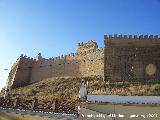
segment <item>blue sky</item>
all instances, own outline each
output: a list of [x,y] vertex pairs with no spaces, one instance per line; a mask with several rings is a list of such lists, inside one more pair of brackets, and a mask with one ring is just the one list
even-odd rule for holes
[[103,39],[104,34],[151,34],[155,35],[160,33],[160,0],[0,0],[0,88],[4,87],[9,71],[3,70],[6,68],[10,69],[12,65],[20,55],[22,53],[28,56],[33,57],[41,51],[43,57],[47,58],[63,54],[67,54],[76,51],[78,41],[79,42],[85,42],[89,40],[93,39],[97,41],[99,46],[102,47],[104,42]]

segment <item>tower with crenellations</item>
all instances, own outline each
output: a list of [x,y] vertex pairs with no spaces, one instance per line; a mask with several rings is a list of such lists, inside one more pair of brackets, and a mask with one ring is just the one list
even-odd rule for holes
[[7,84],[8,88],[12,88],[10,87],[14,88],[24,86],[29,84],[31,76],[32,68],[36,61],[35,59],[25,56],[22,53],[21,55],[16,61],[13,65],[11,69],[8,77]]
[[135,82],[160,82],[160,62],[159,64],[160,58],[160,39],[157,34],[156,36],[150,35],[151,36],[145,35],[139,35],[141,36],[133,35],[135,36],[129,35],[130,36],[124,35],[108,35],[110,36],[105,35],[104,38],[105,39],[104,58],[105,63],[104,64],[104,76],[106,80],[114,82],[122,81]]

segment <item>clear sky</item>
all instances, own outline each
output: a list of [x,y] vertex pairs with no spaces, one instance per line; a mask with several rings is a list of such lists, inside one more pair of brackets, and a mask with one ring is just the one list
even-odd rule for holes
[[[99,46],[102,47],[104,42],[103,39],[104,34],[139,34],[154,34],[152,35],[160,34],[160,0],[0,0],[0,88],[2,88],[5,84],[8,74],[12,65],[20,55],[21,53],[25,54],[30,57],[33,57],[41,51],[43,57],[47,58],[63,54],[67,54],[76,51],[78,41],[79,42],[85,42],[89,40],[93,39],[97,41]],[[5,71],[7,67],[9,70]]]

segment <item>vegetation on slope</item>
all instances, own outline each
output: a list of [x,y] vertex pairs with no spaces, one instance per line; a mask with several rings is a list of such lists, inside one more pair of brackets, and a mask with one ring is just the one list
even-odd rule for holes
[[56,98],[60,99],[65,98],[65,100],[73,101],[77,100],[79,93],[80,81],[83,79],[89,81],[89,85],[88,92],[90,94],[96,94],[123,95],[152,95],[150,96],[155,95],[159,96],[160,94],[160,84],[149,84],[131,83],[127,82],[123,83],[120,82],[116,83],[112,83],[103,81],[103,78],[98,76],[92,76],[94,77],[76,78],[78,77],[72,78],[68,77],[62,78],[51,78],[45,79],[37,83],[32,84],[25,87],[14,89],[11,92],[10,90],[9,96],[12,98],[20,97],[22,99],[34,99],[35,97],[39,99],[44,101],[47,100],[51,100]]
[[64,97],[69,100],[76,100],[79,90],[80,82],[80,78],[49,78],[44,80],[43,80],[37,83],[32,84],[25,87],[14,89],[10,91],[9,95],[13,98],[20,97],[22,99],[34,99],[35,97],[39,99],[40,100],[50,100],[58,98]]
[[107,82],[101,81],[103,82],[99,82],[96,80],[94,81],[93,81],[88,90],[89,94],[103,94],[116,95],[133,96],[160,96],[160,84],[152,84],[150,83],[151,84],[133,83],[127,82],[121,83],[123,82],[117,82],[113,83]]

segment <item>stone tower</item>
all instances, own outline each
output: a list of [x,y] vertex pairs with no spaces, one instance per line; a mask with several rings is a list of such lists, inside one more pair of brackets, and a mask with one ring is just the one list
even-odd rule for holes
[[95,51],[99,48],[98,47],[97,43],[93,40],[89,41],[86,43],[85,43],[81,42],[83,43],[78,43],[78,46],[77,53],[85,53],[83,52],[87,53],[91,51]]
[[130,36],[124,35],[125,36],[119,35],[120,36],[114,35],[115,36],[110,35],[108,36],[104,36],[105,41],[105,45],[104,52],[105,53],[104,58],[105,63],[104,64],[104,74],[105,80],[110,81],[122,81],[149,82],[159,82],[160,80],[160,39],[157,35],[155,36],[151,35],[151,36],[144,35],[146,36],[140,35],[142,36],[133,35],[135,36],[129,35]]
[[8,77],[7,84],[7,88],[14,88],[27,85],[28,83],[29,85],[32,69],[33,65],[35,62],[35,60],[26,56],[23,56],[23,53],[17,60],[12,67]]

